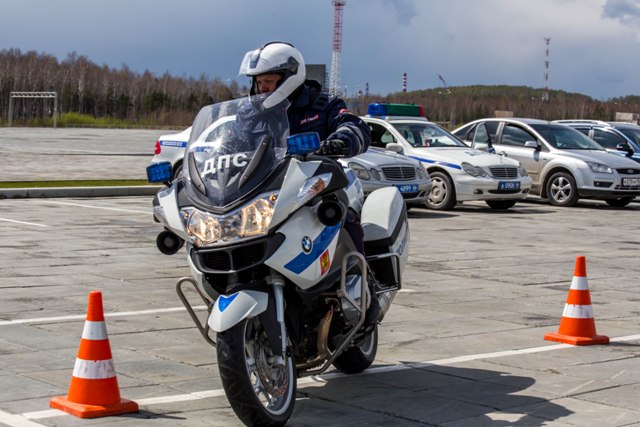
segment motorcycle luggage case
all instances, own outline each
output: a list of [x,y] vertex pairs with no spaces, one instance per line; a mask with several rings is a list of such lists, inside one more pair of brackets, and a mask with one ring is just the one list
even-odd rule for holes
[[[367,257],[391,253],[397,253],[400,257],[400,270],[404,270],[408,253],[407,246],[409,235],[406,206],[400,192],[394,187],[385,187],[374,191],[365,200],[362,211],[361,218],[364,234],[365,253]],[[399,276],[395,270],[392,258],[382,258],[384,259],[370,261],[369,263],[379,281],[389,286],[398,284]]]

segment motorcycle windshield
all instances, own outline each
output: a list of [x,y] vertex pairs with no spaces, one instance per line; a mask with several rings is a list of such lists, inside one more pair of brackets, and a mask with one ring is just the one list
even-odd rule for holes
[[286,100],[272,108],[264,109],[262,103],[267,95],[257,95],[203,107],[195,119],[185,155],[183,170],[183,181],[190,197],[209,207],[218,208],[228,205],[255,189],[272,173],[287,155],[287,139],[289,132],[287,113],[288,102]]

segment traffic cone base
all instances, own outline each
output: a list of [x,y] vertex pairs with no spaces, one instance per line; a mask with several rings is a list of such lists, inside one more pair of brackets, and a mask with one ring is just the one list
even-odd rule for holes
[[597,335],[589,337],[580,337],[565,335],[557,333],[546,333],[543,338],[546,340],[564,343],[574,345],[581,346],[588,345],[609,344],[609,337],[600,335]]
[[609,337],[596,334],[595,324],[586,274],[586,261],[584,256],[577,256],[574,275],[564,309],[559,328],[557,333],[546,333],[543,339],[574,345],[586,345],[609,344]]
[[136,402],[121,398],[119,390],[104,318],[101,293],[93,290],[89,295],[89,306],[86,320],[67,396],[54,397],[50,401],[50,407],[60,410],[81,418],[92,418],[129,413],[138,411],[138,406]]
[[92,418],[136,412],[139,410],[137,403],[123,398],[117,403],[106,405],[95,405],[76,403],[70,401],[65,397],[61,396],[59,397],[55,397],[50,400],[50,408],[58,409],[80,418]]

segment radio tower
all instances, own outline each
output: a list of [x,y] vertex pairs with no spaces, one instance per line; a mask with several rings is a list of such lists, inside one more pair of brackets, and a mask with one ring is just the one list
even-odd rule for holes
[[342,15],[343,9],[346,4],[346,0],[332,0],[332,4],[334,8],[333,44],[332,59],[329,91],[330,95],[341,96],[342,94],[341,69],[341,58],[340,60],[342,44]]
[[551,38],[544,37],[545,45],[545,61],[544,65],[545,69],[544,74],[544,91],[542,97],[542,101],[549,102],[549,90],[548,86],[549,70],[549,46]]

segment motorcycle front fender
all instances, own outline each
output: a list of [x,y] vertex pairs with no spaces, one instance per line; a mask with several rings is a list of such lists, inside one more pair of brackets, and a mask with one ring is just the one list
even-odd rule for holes
[[215,301],[207,322],[209,326],[213,331],[218,332],[226,331],[245,319],[255,317],[266,311],[268,305],[269,293],[250,290],[244,290],[230,295],[220,295]]

